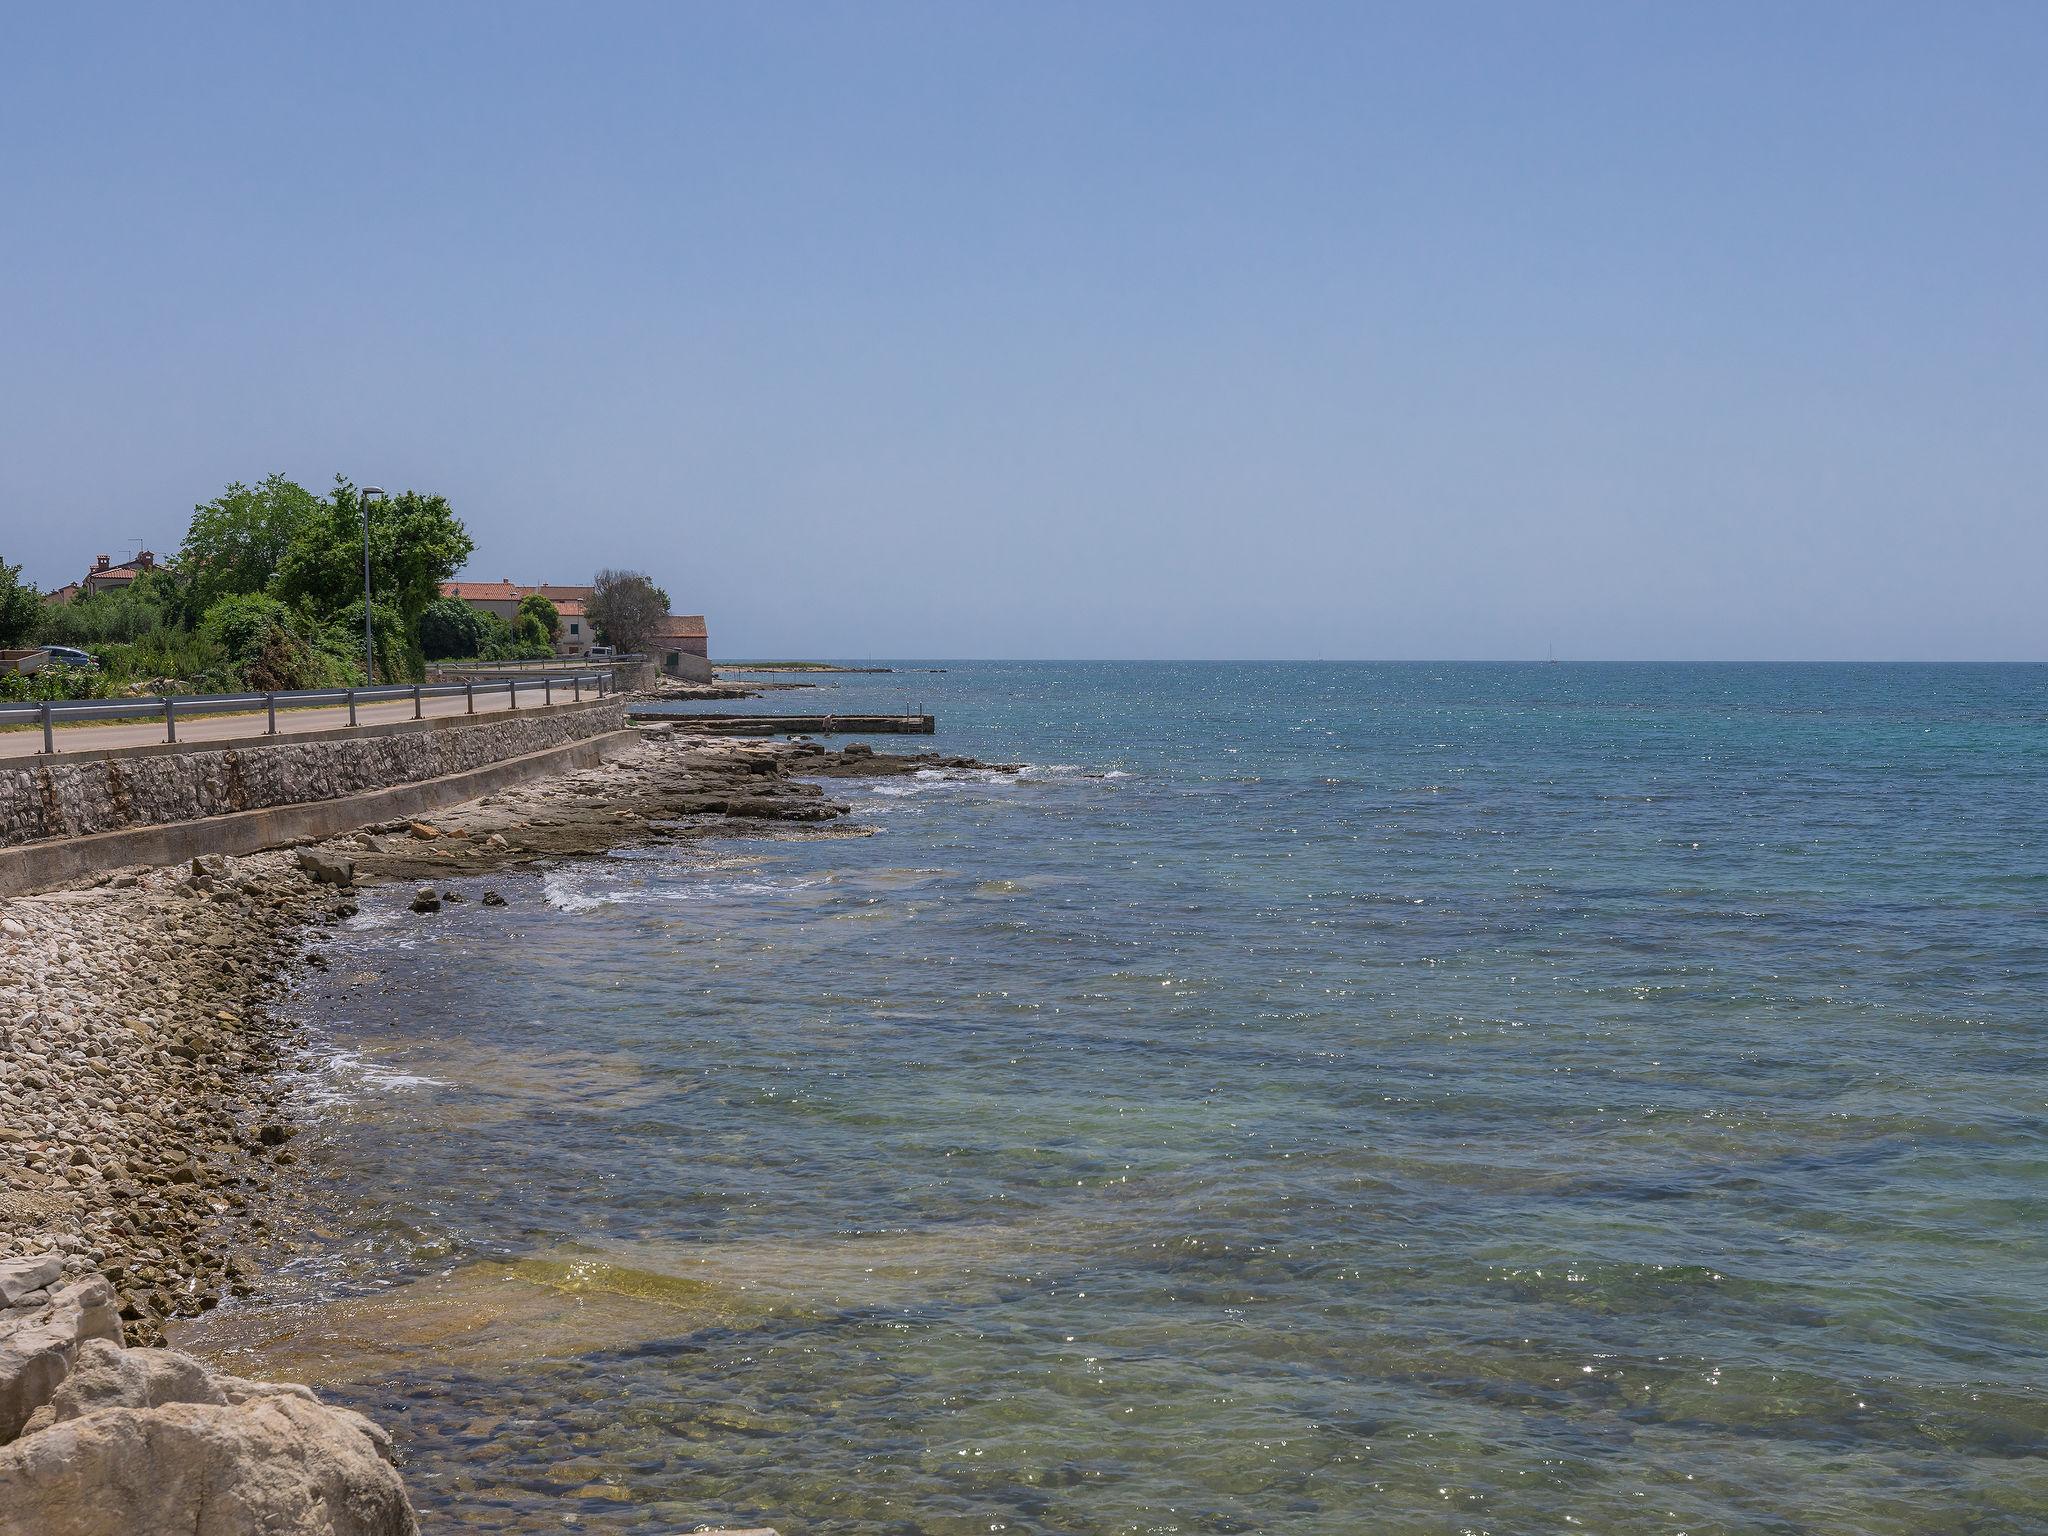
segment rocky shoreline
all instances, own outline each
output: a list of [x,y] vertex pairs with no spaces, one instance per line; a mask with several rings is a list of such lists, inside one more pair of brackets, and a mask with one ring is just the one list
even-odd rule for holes
[[[266,1192],[293,1158],[285,1073],[299,1057],[295,1032],[268,1011],[298,962],[323,966],[318,931],[354,914],[357,885],[414,882],[414,911],[429,915],[457,894],[439,883],[612,850],[769,830],[843,836],[846,809],[811,780],[990,766],[935,754],[879,754],[860,744],[832,753],[811,742],[706,740],[655,727],[610,762],[452,807],[429,822],[389,822],[306,848],[114,874],[91,887],[0,903],[0,1536],[8,1536],[11,1483],[51,1464],[43,1441],[59,1386],[94,1339],[93,1369],[197,1380],[159,1345],[166,1324],[250,1292],[255,1277],[242,1253],[267,1241]],[[404,1531],[409,1524],[199,1525],[183,1513],[165,1527],[209,1533],[249,1530]],[[39,1536],[146,1527],[92,1523],[81,1510],[79,1524],[39,1523]],[[242,1412],[223,1386],[171,1405]],[[46,1341],[35,1350],[8,1349],[30,1335]],[[134,1362],[103,1358],[125,1344]],[[9,1392],[21,1411],[8,1426]],[[52,1326],[70,1342],[49,1347]]]

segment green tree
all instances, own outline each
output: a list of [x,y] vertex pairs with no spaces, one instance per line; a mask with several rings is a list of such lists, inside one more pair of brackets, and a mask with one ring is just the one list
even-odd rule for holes
[[[417,675],[420,669],[418,623],[427,606],[440,595],[440,586],[474,553],[474,542],[442,496],[406,492],[370,507],[369,538],[372,592],[377,606],[389,605],[401,618],[406,664],[391,676]],[[275,585],[276,596],[307,605],[324,617],[339,617],[353,602],[357,625],[361,624],[363,537],[362,506],[355,487],[339,475],[333,492],[284,556]]]
[[536,592],[523,597],[518,606],[518,617],[523,618],[532,617],[541,629],[545,641],[552,645],[560,636],[560,614],[553,602],[544,595]]
[[642,573],[605,569],[596,573],[587,612],[599,639],[624,654],[646,650],[669,611],[669,596]]
[[0,561],[0,647],[12,648],[24,645],[37,628],[42,618],[44,606],[36,587],[20,582],[20,567]]
[[196,506],[178,561],[192,587],[190,614],[202,614],[224,596],[264,592],[273,587],[287,555],[321,514],[323,503],[309,491],[279,474],[272,474],[255,487],[234,483],[213,501]]

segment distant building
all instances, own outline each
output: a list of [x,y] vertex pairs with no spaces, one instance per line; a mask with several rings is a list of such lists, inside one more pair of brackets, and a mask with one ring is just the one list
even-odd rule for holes
[[107,554],[99,554],[80,582],[69,584],[46,595],[47,600],[54,602],[69,602],[78,597],[125,589],[140,575],[157,568],[157,559],[153,552],[144,549],[132,559],[115,564]]
[[594,643],[594,634],[588,618],[585,601],[576,597],[550,598],[555,605],[561,623],[556,643],[557,653],[565,657],[579,657],[587,653]]
[[671,615],[663,621],[651,644],[652,656],[665,674],[692,681],[709,682],[713,678],[708,658],[708,633],[704,617],[700,615]]
[[[587,611],[594,589],[589,586],[546,584],[527,586],[504,580],[495,582],[460,580],[443,583],[441,593],[511,623],[517,618],[519,604],[527,595],[540,594],[554,604],[561,623],[555,650],[561,657],[581,657],[597,642]],[[669,615],[648,647],[663,673],[697,681],[710,681],[706,622],[702,615]]]
[[462,601],[478,610],[493,614],[509,624],[517,619],[519,603],[527,596],[537,594],[547,598],[555,607],[561,624],[555,647],[559,656],[572,657],[584,655],[595,641],[587,613],[587,604],[593,589],[588,586],[545,584],[530,586],[512,584],[509,579],[497,582],[455,581],[442,583],[442,595]]

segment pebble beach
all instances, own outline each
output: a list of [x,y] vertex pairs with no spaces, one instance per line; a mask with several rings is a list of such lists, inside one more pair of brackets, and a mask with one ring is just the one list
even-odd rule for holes
[[[294,1026],[271,1009],[304,969],[325,967],[322,934],[357,911],[357,888],[404,881],[414,887],[409,910],[423,922],[460,895],[448,882],[638,843],[671,843],[766,827],[829,833],[846,811],[810,778],[900,774],[965,760],[827,751],[808,742],[707,743],[658,726],[606,764],[489,796],[426,821],[389,821],[325,843],[167,868],[118,871],[93,885],[0,903],[0,1496],[0,1534],[49,1536],[72,1525],[21,1527],[7,1510],[36,1508],[38,1522],[67,1518],[65,1497],[43,1485],[82,1456],[29,1453],[69,1417],[57,1395],[65,1378],[94,1363],[130,1384],[122,1411],[170,1412],[164,1403],[243,1411],[201,1368],[162,1346],[174,1326],[249,1293],[274,1223],[291,1221],[289,1200],[274,1197],[295,1161],[284,1091],[300,1045]],[[375,1536],[411,1528],[381,1495],[365,1523],[316,1527]],[[173,1376],[199,1397],[162,1396]],[[79,1352],[128,1350],[129,1364]],[[200,1522],[201,1535],[244,1527]]]

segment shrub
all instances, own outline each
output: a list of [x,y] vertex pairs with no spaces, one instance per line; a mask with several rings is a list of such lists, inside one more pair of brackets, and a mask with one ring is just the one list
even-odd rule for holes
[[[327,625],[270,597],[248,594],[224,598],[207,610],[199,634],[215,646],[234,680],[229,683],[261,692],[355,685],[361,681],[349,631],[343,624]],[[380,654],[400,626],[396,614],[378,606]]]
[[[406,623],[397,607],[380,600],[372,606],[372,624],[376,682],[385,683],[419,680],[424,677],[424,659],[416,629]],[[327,628],[335,655],[346,658],[346,666],[353,679],[360,682],[363,638],[363,605],[360,598],[337,614]]]
[[107,674],[126,685],[171,683],[181,691],[228,691],[239,686],[219,645],[202,633],[182,628],[167,628],[147,634],[131,644],[110,644],[97,653]]
[[423,655],[430,660],[468,659],[480,656],[491,637],[487,614],[456,598],[441,597],[428,604],[421,614],[418,632]]
[[57,701],[106,698],[114,691],[114,681],[106,672],[63,665],[50,665],[32,673],[0,673],[0,700],[11,702]]
[[68,645],[95,650],[107,645],[133,643],[168,626],[167,618],[151,587],[132,588],[78,596],[69,602],[46,604],[37,629],[37,643]]
[[239,594],[220,599],[207,610],[201,622],[201,631],[223,650],[231,664],[238,666],[255,656],[263,647],[271,630],[289,629],[292,611],[279,600],[258,594]]

